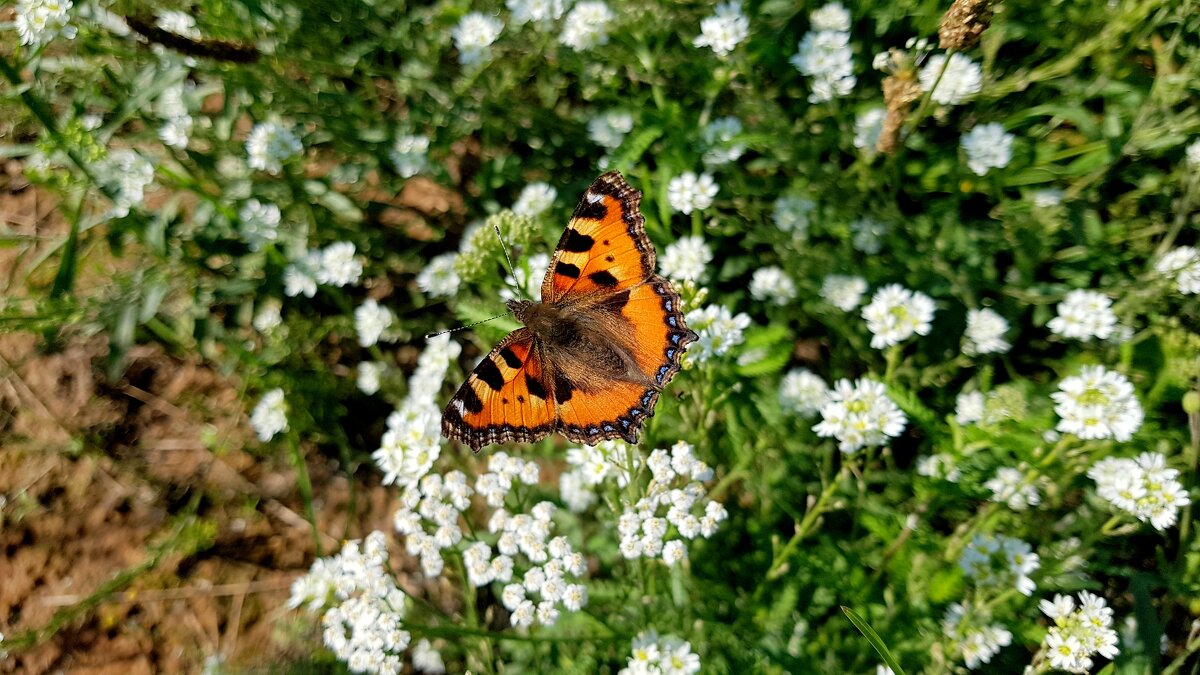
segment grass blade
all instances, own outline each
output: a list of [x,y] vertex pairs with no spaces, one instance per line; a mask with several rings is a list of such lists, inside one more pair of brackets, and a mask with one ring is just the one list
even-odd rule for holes
[[864,635],[887,665],[893,670],[896,675],[904,675],[904,671],[880,637],[861,616],[849,607],[843,606],[841,608],[853,625]]

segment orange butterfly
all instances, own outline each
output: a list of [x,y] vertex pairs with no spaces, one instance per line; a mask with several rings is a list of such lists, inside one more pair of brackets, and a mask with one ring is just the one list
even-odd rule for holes
[[506,304],[525,326],[511,333],[482,360],[450,401],[442,417],[442,435],[467,444],[476,452],[485,445],[509,441],[534,442],[556,431],[577,442],[591,444],[617,437],[636,444],[641,425],[652,413],[661,390],[680,367],[681,356],[698,335],[685,325],[678,295],[667,280],[655,274],[656,252],[647,236],[639,206],[642,193],[628,185],[618,171],[603,174],[586,190],[560,239],[542,285],[542,302],[510,301]]

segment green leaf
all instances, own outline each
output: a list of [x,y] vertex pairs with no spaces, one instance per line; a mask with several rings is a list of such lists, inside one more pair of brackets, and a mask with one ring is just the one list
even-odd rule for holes
[[864,635],[886,664],[893,670],[896,675],[904,675],[904,671],[880,637],[862,617],[849,607],[843,606],[841,608],[853,625]]

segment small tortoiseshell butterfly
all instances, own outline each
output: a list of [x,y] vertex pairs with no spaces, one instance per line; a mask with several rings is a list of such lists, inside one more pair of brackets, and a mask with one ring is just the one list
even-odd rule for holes
[[556,431],[577,442],[591,444],[616,437],[635,444],[642,424],[652,411],[662,389],[680,367],[681,356],[698,335],[685,325],[678,295],[667,280],[655,274],[656,256],[639,209],[642,193],[628,185],[618,171],[603,174],[586,190],[560,239],[542,285],[542,301],[508,301],[508,306],[524,326],[508,335],[479,364],[447,405],[442,418],[442,435],[467,444],[476,452],[485,445],[507,441],[534,442]]

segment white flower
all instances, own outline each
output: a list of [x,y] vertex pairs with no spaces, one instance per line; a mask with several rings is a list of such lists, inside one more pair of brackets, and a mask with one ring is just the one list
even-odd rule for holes
[[277,230],[281,220],[281,211],[277,205],[270,203],[264,203],[252,198],[245,202],[239,212],[238,216],[242,237],[253,251],[260,250],[265,244],[275,241],[277,237]]
[[524,187],[512,209],[517,215],[536,216],[548,210],[553,206],[557,193],[555,189],[546,183],[536,182]]
[[693,43],[697,48],[710,47],[718,56],[723,56],[729,53],[749,35],[749,20],[742,14],[740,0],[734,0],[727,3],[720,4],[716,7],[714,15],[701,20],[701,34],[694,39]]
[[888,230],[887,224],[870,217],[863,217],[850,222],[850,229],[853,236],[852,244],[858,250],[870,255],[878,254],[882,247],[882,241]]
[[851,93],[857,81],[854,74],[853,53],[849,44],[849,33],[842,29],[821,29],[820,25],[841,25],[840,21],[817,20],[817,14],[829,11],[829,5],[814,13],[813,30],[805,34],[798,46],[798,51],[789,62],[803,74],[813,78],[812,91],[808,101],[815,103],[825,102]]
[[585,1],[577,4],[566,16],[562,32],[558,38],[561,43],[576,51],[584,51],[607,43],[608,38],[609,24],[615,20],[616,16],[605,3],[597,1]]
[[968,167],[977,175],[984,175],[992,168],[1005,168],[1012,159],[1012,146],[1015,136],[1005,131],[1003,125],[996,123],[988,123],[976,126],[961,138],[961,146],[966,154]]
[[733,316],[727,308],[717,305],[711,305],[693,310],[686,315],[686,322],[699,336],[697,341],[688,352],[689,358],[698,363],[704,363],[713,357],[725,355],[731,348],[741,344],[744,339],[743,332],[750,324],[750,317],[744,313]]
[[821,377],[803,368],[790,370],[783,378],[780,385],[779,396],[781,406],[787,411],[804,416],[810,415],[819,411],[826,404],[828,397],[828,386]]
[[357,375],[357,386],[365,395],[372,395],[378,392],[380,388],[380,376],[385,367],[383,363],[368,361],[359,364]]
[[973,607],[965,603],[954,603],[947,609],[942,622],[943,632],[954,641],[953,648],[960,653],[968,669],[974,670],[982,664],[987,663],[1005,646],[1011,644],[1012,633],[999,624],[988,624],[990,617],[986,610]]
[[437,674],[446,673],[446,668],[442,656],[432,645],[427,639],[422,639],[413,647],[411,656],[414,669],[424,673]]
[[917,474],[923,476],[957,483],[961,476],[961,472],[957,467],[954,457],[946,453],[936,453],[936,454],[919,458],[916,464]]
[[1009,324],[1001,315],[990,309],[985,308],[980,310],[969,310],[967,318],[967,324],[964,337],[963,352],[970,355],[1007,352],[1012,346],[1003,338],[1009,328]]
[[1096,463],[1087,473],[1097,484],[1097,494],[1119,510],[1132,514],[1141,521],[1151,523],[1157,530],[1164,530],[1176,524],[1179,508],[1190,504],[1190,498],[1178,479],[1179,471],[1167,467],[1165,455],[1157,453],[1144,453],[1135,459],[1107,458]]
[[868,155],[874,155],[878,140],[882,132],[884,120],[886,116],[886,109],[876,107],[865,110],[857,115],[855,123],[853,143],[855,147],[866,151]]
[[[1162,275],[1175,280],[1180,293],[1187,295],[1192,295],[1200,293],[1200,250],[1190,246],[1184,246],[1173,249],[1166,254],[1155,264],[1155,270]],[[1200,140],[1193,145],[1200,147]],[[1200,160],[1195,165],[1200,168]]]
[[111,150],[106,157],[95,165],[96,177],[105,184],[113,194],[113,205],[107,216],[119,218],[126,216],[133,207],[140,206],[144,200],[145,189],[152,183],[155,173],[154,166],[139,153],[126,149]]
[[819,31],[826,30],[847,32],[850,28],[851,17],[848,11],[841,3],[836,2],[825,5],[809,14],[812,28]]
[[1035,207],[1045,209],[1054,207],[1062,203],[1065,196],[1065,192],[1057,188],[1045,188],[1032,191],[1030,197]]
[[303,147],[298,137],[288,128],[276,122],[264,122],[254,126],[249,135],[245,144],[248,157],[247,164],[251,169],[262,170],[272,174],[278,174],[282,169],[282,162],[302,152]]
[[321,251],[319,264],[313,274],[318,283],[340,287],[357,282],[363,271],[362,261],[356,255],[356,249],[354,244],[350,242],[337,242],[328,246]]
[[1026,481],[1024,473],[1018,469],[1010,467],[1000,467],[994,477],[985,482],[984,487],[993,492],[991,500],[995,502],[1004,503],[1011,509],[1015,511],[1024,511],[1030,507],[1040,504],[1041,496],[1035,484]]
[[184,12],[173,10],[166,10],[157,12],[156,23],[160,28],[177,35],[196,39],[202,36],[196,25],[195,19]]
[[785,232],[792,232],[798,238],[802,239],[806,237],[808,228],[810,224],[810,215],[817,209],[814,201],[805,197],[796,195],[786,195],[775,200],[772,218],[778,228]]
[[16,4],[16,28],[22,45],[40,46],[49,42],[59,35],[72,40],[78,31],[68,23],[70,19],[69,13],[73,6],[72,0],[18,0]]
[[356,329],[360,344],[364,347],[375,345],[394,322],[394,316],[390,309],[380,305],[373,299],[369,298],[355,310],[354,316]]
[[310,298],[315,295],[317,288],[316,271],[321,263],[321,251],[309,251],[302,258],[292,261],[284,271],[283,279],[287,296],[292,297],[302,294]]
[[679,239],[667,247],[660,261],[660,272],[663,276],[676,281],[699,280],[704,274],[713,257],[713,252],[700,236],[687,236]]
[[1039,601],[1039,607],[1054,623],[1048,630],[1043,647],[1052,668],[1075,673],[1086,673],[1092,671],[1094,655],[1112,660],[1118,653],[1118,636],[1113,627],[1113,613],[1104,599],[1086,591],[1079,593],[1080,605],[1077,609],[1072,597],[1057,594],[1052,602],[1045,600]]
[[1185,159],[1188,165],[1194,168],[1200,168],[1200,138],[1187,146],[1185,150]]
[[1040,558],[1025,541],[1004,535],[979,534],[965,548],[958,563],[967,578],[972,580],[980,587],[998,589],[1015,588],[1024,595],[1030,596],[1036,587],[1030,576],[1040,568]]
[[563,0],[507,0],[506,4],[512,15],[512,23],[519,26],[529,22],[538,23],[544,23],[558,19],[563,15],[565,8]]
[[1117,325],[1117,319],[1111,308],[1113,302],[1107,296],[1099,292],[1077,289],[1068,293],[1066,297],[1057,307],[1057,316],[1049,321],[1047,325],[1051,332],[1064,337],[1090,341],[1092,337],[1106,339],[1112,335]]
[[252,324],[257,331],[261,333],[268,333],[278,326],[282,324],[281,309],[281,303],[273,299],[268,299],[261,305],[259,310],[252,319]]
[[824,278],[820,292],[822,298],[836,307],[844,311],[851,311],[861,303],[862,297],[868,289],[868,285],[865,279],[856,276],[830,275]]
[[404,178],[409,178],[426,169],[428,165],[427,155],[430,144],[430,139],[422,135],[402,135],[397,137],[389,153],[389,157],[399,175]]
[[[937,84],[931,95],[933,102],[945,105],[958,105],[980,91],[982,82],[982,72],[980,67],[969,58],[959,53],[954,53],[949,58],[949,63],[945,54],[937,54],[930,57],[918,75],[921,89],[927,92]],[[941,73],[944,66],[945,72]]]
[[668,204],[676,211],[687,214],[710,207],[719,190],[713,179],[712,175],[706,173],[698,175],[693,172],[686,172],[671,179],[668,184]]
[[822,420],[812,428],[820,437],[835,437],[839,442],[839,449],[844,453],[850,454],[865,447],[884,445],[889,437],[897,437],[904,429],[907,421],[905,415],[887,395],[884,384],[869,378],[861,378],[855,382],[845,379],[838,380],[829,394],[827,402],[820,409]]
[[627,666],[619,671],[617,675],[689,675],[700,671],[701,663],[697,654],[692,653],[690,644],[678,638],[670,636],[659,637],[654,631],[647,631],[639,634],[632,642],[631,654],[627,661]]
[[785,305],[796,297],[796,290],[794,282],[779,267],[771,266],[756,270],[752,277],[749,289],[751,296],[757,300],[778,305]]
[[863,308],[862,317],[866,320],[868,328],[872,334],[871,347],[879,349],[897,344],[915,335],[928,335],[935,308],[932,299],[922,293],[908,290],[896,284],[891,284],[878,290],[868,305]]
[[687,550],[682,540],[671,540],[663,544],[662,553],[662,560],[669,566],[674,566],[687,559]]
[[472,12],[463,17],[451,32],[456,47],[459,51],[459,62],[465,65],[476,64],[491,58],[489,48],[499,36],[504,26],[503,22],[497,18],[486,15],[480,12]]
[[288,429],[287,408],[282,389],[277,388],[265,393],[252,412],[250,422],[259,439],[264,442],[269,440],[279,433]]
[[598,114],[589,120],[587,125],[589,138],[595,143],[603,147],[613,149],[619,147],[628,133],[634,128],[634,118],[629,112],[618,110],[609,110]]
[[1084,440],[1111,438],[1121,442],[1128,441],[1141,425],[1144,413],[1134,394],[1133,386],[1124,375],[1097,365],[1083,367],[1079,375],[1065,378],[1059,385],[1059,391],[1050,395],[1056,404],[1055,411],[1061,418],[1056,428],[1060,432],[1073,434]]
[[450,297],[457,294],[461,281],[455,268],[456,253],[447,253],[435,257],[429,261],[425,268],[418,274],[415,280],[418,287],[423,292],[434,297]]
[[981,421],[984,417],[985,412],[984,405],[985,401],[982,393],[977,391],[963,392],[956,397],[955,418],[956,422],[961,425],[966,425],[975,423]]
[[193,117],[185,114],[167,119],[159,129],[159,137],[166,146],[180,149],[187,148],[194,125]]
[[736,117],[723,117],[714,120],[706,125],[702,131],[703,142],[706,147],[702,160],[707,166],[718,166],[735,161],[743,155],[746,149],[745,144],[736,140],[743,131],[743,125]]

